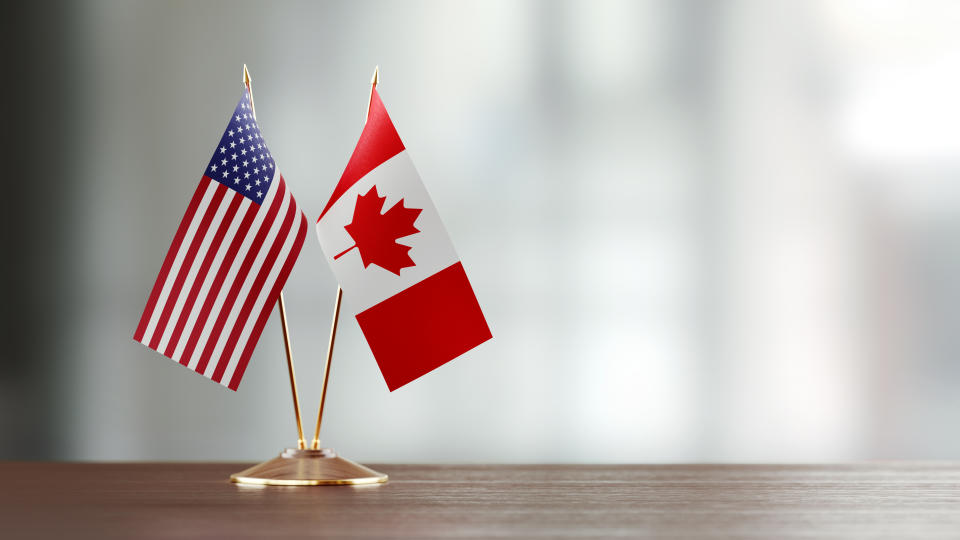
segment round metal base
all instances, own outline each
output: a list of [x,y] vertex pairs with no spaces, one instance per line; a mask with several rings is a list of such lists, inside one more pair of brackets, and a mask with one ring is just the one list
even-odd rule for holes
[[234,474],[230,478],[232,482],[244,484],[287,486],[354,485],[375,484],[387,482],[388,476],[347,459],[339,456],[331,449],[310,450],[286,449],[277,457]]

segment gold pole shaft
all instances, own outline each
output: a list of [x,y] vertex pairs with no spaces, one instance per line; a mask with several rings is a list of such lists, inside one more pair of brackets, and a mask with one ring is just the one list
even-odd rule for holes
[[321,393],[321,397],[314,436],[311,445],[311,449],[318,450],[320,446],[319,436],[321,427],[330,372],[332,356],[334,348],[342,297],[342,288],[338,287],[333,315],[324,371],[324,375]]
[[287,361],[288,372],[291,386],[298,436],[298,449],[304,449],[305,446],[296,380],[293,361],[291,344],[286,317],[284,300],[282,290],[278,299],[278,309],[280,313],[282,331],[284,342]]
[[[326,393],[329,379],[332,358],[342,299],[342,289],[338,286],[328,347],[325,364],[324,376],[321,393],[321,399],[318,411],[315,433],[311,443],[311,448],[317,450],[320,446],[320,442],[319,437],[324,411]],[[366,112],[365,122],[369,117],[372,101],[373,92],[379,81],[379,66],[376,66],[371,81],[371,85]]]
[[371,106],[372,106],[372,97],[374,89],[377,87],[379,80],[379,66],[376,66],[374,72],[372,76],[370,85],[371,85],[370,91],[368,99],[368,106],[366,112],[365,122],[368,120]]
[[[292,355],[292,349],[286,316],[283,292],[281,290],[277,303],[280,314],[282,331],[286,355],[288,371],[291,387],[296,422],[298,434],[298,449],[304,449],[305,445],[299,401]],[[248,91],[250,98],[251,113],[256,121],[256,116],[252,90],[251,79],[246,65],[244,63],[243,70],[243,81]]]

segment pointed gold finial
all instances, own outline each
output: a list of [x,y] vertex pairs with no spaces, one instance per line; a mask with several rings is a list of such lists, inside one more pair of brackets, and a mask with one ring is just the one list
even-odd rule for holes
[[366,119],[369,119],[369,115],[372,103],[372,98],[374,90],[377,86],[379,81],[379,66],[377,65],[372,76],[370,84],[371,84],[370,92],[368,100],[368,105],[366,115]]
[[246,87],[249,94],[251,112],[253,116],[254,120],[256,120],[256,116],[254,102],[252,92],[251,78],[246,63],[243,66],[243,82]]

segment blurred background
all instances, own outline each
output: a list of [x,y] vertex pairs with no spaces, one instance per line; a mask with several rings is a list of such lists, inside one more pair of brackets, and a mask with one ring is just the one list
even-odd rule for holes
[[[340,325],[322,440],[353,459],[370,462],[563,462],[812,461],[960,457],[960,32],[960,4],[949,1],[484,1],[469,2],[20,2],[7,8],[3,71],[5,75],[3,352],[0,364],[0,458],[92,460],[264,460],[296,441],[278,317],[270,319],[238,393],[230,392],[133,341],[131,336],[179,220],[241,90],[241,65],[250,66],[260,124],[287,182],[312,219],[325,203],[361,132],[372,69],[381,65],[381,94],[449,229],[493,331],[494,339],[408,386],[390,394],[353,319]],[[336,284],[316,242],[309,239],[285,289],[306,425],[313,423]]]

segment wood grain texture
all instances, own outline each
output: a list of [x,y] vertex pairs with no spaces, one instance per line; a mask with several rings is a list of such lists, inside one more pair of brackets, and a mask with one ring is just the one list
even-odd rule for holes
[[960,539],[960,463],[876,463],[841,465],[468,466],[371,465],[391,476],[389,484],[353,487],[248,487],[229,483],[228,475],[244,468],[245,464],[81,464],[0,462],[0,538],[192,538],[196,537],[261,538],[349,537],[366,538],[556,538],[813,538]]

